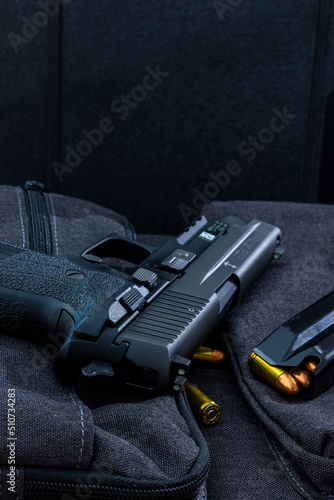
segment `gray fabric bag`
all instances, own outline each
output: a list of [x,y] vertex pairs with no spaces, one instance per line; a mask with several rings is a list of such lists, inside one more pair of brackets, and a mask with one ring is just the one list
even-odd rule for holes
[[[217,479],[208,483],[208,490],[217,492],[216,483],[224,486],[224,499],[256,500],[260,498],[280,500],[287,499],[330,500],[334,498],[334,386],[312,400],[286,396],[278,392],[253,373],[248,366],[248,359],[254,348],[279,326],[333,290],[334,284],[334,206],[283,202],[231,201],[210,203],[202,212],[209,219],[219,218],[228,213],[248,222],[254,218],[279,226],[282,232],[282,246],[286,249],[282,259],[274,262],[252,286],[220,324],[217,333],[224,341],[234,376],[232,381],[228,381],[228,373],[216,374],[205,372],[205,389],[224,409],[224,425],[219,436],[217,430],[213,428],[213,435],[206,436],[212,458],[211,475]],[[203,372],[190,371],[190,383],[199,383],[203,378]],[[224,471],[224,479],[222,483],[217,480],[219,471]],[[224,445],[224,455],[219,451]]]
[[[28,339],[0,334],[0,389],[1,393],[0,428],[0,495],[2,499],[109,499],[147,498],[156,499],[206,499],[205,483],[209,466],[208,448],[183,395],[176,398],[170,395],[149,398],[115,390],[112,394],[98,395],[76,392],[72,386],[61,383],[54,374],[53,361],[47,357],[42,347]],[[33,182],[26,184],[25,188],[6,186],[0,187],[0,241],[54,255],[79,255],[81,251],[112,232],[131,238],[135,237],[133,229],[126,219],[113,211],[83,200],[43,192],[41,184]],[[9,430],[8,409],[15,389],[15,446],[8,447]],[[6,315],[6,304],[0,302],[0,315]],[[10,490],[11,480],[15,488]]]

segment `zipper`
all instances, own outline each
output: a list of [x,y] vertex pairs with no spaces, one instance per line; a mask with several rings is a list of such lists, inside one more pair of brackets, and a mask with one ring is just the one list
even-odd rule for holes
[[[92,500],[128,500],[139,499],[144,500],[148,499],[155,500],[193,500],[198,493],[198,491],[206,479],[210,465],[208,462],[201,473],[194,479],[182,485],[167,487],[166,488],[152,487],[140,488],[139,485],[135,488],[131,488],[101,485],[91,485],[86,483],[78,477],[77,482],[52,481],[25,480],[25,486],[26,498],[35,499],[35,496],[41,496],[61,498],[63,500],[75,500],[81,498],[83,493]],[[96,475],[95,471],[91,471],[91,474]]]
[[203,473],[194,480],[184,485],[167,488],[146,488],[142,489],[136,488],[125,488],[100,485],[101,486],[85,484],[81,481],[77,483],[26,481],[26,489],[27,499],[42,495],[48,495],[48,497],[57,497],[63,500],[75,500],[81,498],[84,491],[86,496],[90,492],[89,496],[84,497],[93,500],[128,500],[139,499],[144,500],[148,499],[155,500],[193,500],[199,488],[205,480],[208,470],[204,470]]
[[45,188],[43,184],[33,180],[34,181],[27,181],[24,185],[25,201],[29,227],[29,235],[30,249],[33,250],[50,255],[52,254],[52,242],[50,221],[49,214],[44,192]]
[[[149,481],[136,481],[136,487],[128,487],[130,479],[115,478],[115,485],[107,485],[111,480],[110,476],[101,474],[105,478],[102,485],[91,485],[86,482],[87,473],[66,471],[62,472],[54,470],[26,468],[25,492],[28,498],[52,499],[59,498],[63,500],[74,500],[82,498],[82,492],[89,492],[90,500],[131,500],[135,499],[170,500],[189,500],[194,498],[205,481],[209,471],[210,463],[207,446],[191,410],[185,394],[183,390],[177,401],[180,412],[185,419],[200,451],[199,456],[204,455],[197,463],[196,471],[191,471],[190,476],[183,484],[179,484],[174,480],[170,480],[170,486],[161,487],[154,485]],[[29,231],[30,249],[52,255],[52,245],[50,221],[44,191],[44,185],[36,181],[27,181],[24,186],[26,208],[29,221]],[[136,235],[132,224],[124,217],[124,225],[127,237],[136,241]]]
[[[86,473],[79,473],[68,482],[69,470],[64,475],[68,480],[62,480],[59,476],[59,472],[53,473],[53,480],[33,480],[32,475],[41,476],[41,472],[33,474],[31,469],[26,469],[25,491],[28,499],[47,499],[60,498],[64,500],[76,500],[84,496],[92,500],[131,500],[135,499],[168,500],[187,500],[194,499],[207,477],[210,466],[210,460],[207,445],[190,408],[186,395],[183,390],[177,401],[180,413],[185,419],[199,449],[200,460],[194,465],[189,477],[182,485],[172,480],[170,486],[161,487],[152,485],[149,480],[136,481],[136,487],[126,487],[131,479],[115,478],[115,483],[120,486],[107,485],[111,480],[110,476],[100,474],[104,484],[98,485],[89,485],[84,479]],[[44,468],[43,475],[46,479],[48,474]],[[54,480],[57,475],[60,480]],[[96,474],[93,470],[88,473]]]

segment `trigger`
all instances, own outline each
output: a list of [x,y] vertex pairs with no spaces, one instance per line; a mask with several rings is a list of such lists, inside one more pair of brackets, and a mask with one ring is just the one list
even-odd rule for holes
[[93,361],[88,365],[83,368],[82,369],[81,374],[85,377],[98,377],[100,376],[113,377],[114,373],[114,371],[110,363],[103,361],[99,360],[97,361]]
[[79,387],[84,390],[88,390],[107,389],[114,375],[114,371],[110,363],[105,361],[99,360],[94,360],[88,365],[82,368],[81,373],[79,379]]

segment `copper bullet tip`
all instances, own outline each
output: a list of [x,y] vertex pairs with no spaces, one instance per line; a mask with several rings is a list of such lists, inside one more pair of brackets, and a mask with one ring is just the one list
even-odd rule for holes
[[309,360],[305,362],[304,365],[307,370],[312,373],[316,367],[318,363],[312,360]]
[[207,347],[201,346],[194,355],[192,359],[194,360],[203,362],[209,364],[219,364],[223,362],[225,358],[225,354],[222,352],[218,350],[214,350]]
[[300,368],[294,368],[290,373],[293,378],[297,381],[299,385],[302,389],[307,390],[310,388],[312,382],[310,374],[306,371]]
[[212,362],[217,363],[221,363],[225,358],[225,354],[222,352],[217,350],[213,350],[212,353]]
[[285,372],[278,377],[275,383],[275,385],[276,389],[285,394],[291,396],[297,396],[299,393],[299,386],[296,380],[287,372]]

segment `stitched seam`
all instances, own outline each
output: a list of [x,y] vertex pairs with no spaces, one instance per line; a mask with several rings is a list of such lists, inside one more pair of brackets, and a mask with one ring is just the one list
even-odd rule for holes
[[81,436],[82,434],[81,443],[81,447],[79,453],[78,463],[76,467],[76,468],[80,468],[80,464],[82,463],[83,453],[83,449],[85,442],[85,434],[84,419],[84,415],[83,410],[81,405],[76,402],[72,394],[70,394],[72,401],[75,406],[79,407],[80,411],[81,427]]
[[290,471],[281,454],[278,449],[276,445],[271,438],[270,440],[275,449],[277,453],[280,458],[281,462],[285,469],[288,473],[292,479],[304,493],[308,499],[312,500],[312,498],[304,489],[301,485],[294,477],[292,473]]
[[20,197],[19,188],[16,188],[16,193],[18,201],[19,209],[19,214],[21,226],[22,232],[23,244],[23,248],[25,248],[25,234],[23,217],[21,200]]
[[58,238],[57,229],[57,225],[55,211],[52,196],[48,194],[48,198],[50,202],[53,218],[54,225],[55,241],[56,251],[56,255],[59,255]]
[[[258,400],[247,380],[244,375],[241,369],[241,364],[238,358],[234,354],[229,337],[225,336],[225,340],[229,349],[229,354],[231,359],[235,361],[238,370],[244,384],[244,387],[248,390],[248,394],[256,403],[265,414],[272,421],[296,443],[294,437],[289,434],[288,431],[283,428],[270,413],[267,413],[266,409],[262,404],[260,400]],[[282,465],[284,466],[294,482],[301,487],[302,491],[304,491],[307,496],[310,500],[313,500],[303,488],[299,484],[292,475],[285,464],[283,459],[274,443],[273,444],[272,439],[269,440],[275,448],[279,456],[282,461]],[[329,500],[334,500],[334,495],[329,495],[328,493],[321,491],[322,494]],[[251,406],[261,423],[261,419],[258,414],[256,410]],[[241,387],[241,389],[245,396],[248,402],[246,392]],[[263,431],[265,435],[267,434]]]
[[[227,344],[227,348],[229,349],[229,355],[232,362],[234,361],[237,366],[237,369],[243,382],[243,386],[238,384],[248,403],[249,404],[259,420],[262,421],[261,417],[258,415],[258,411],[249,403],[248,398],[252,399],[264,414],[282,431],[297,445],[299,446],[294,437],[288,430],[284,428],[281,424],[271,413],[267,411],[265,404],[260,400],[249,383],[241,367],[241,363],[237,357],[231,343],[230,338],[225,336],[224,339]],[[318,457],[322,457],[320,455],[313,454]]]
[[[6,245],[6,246],[10,246],[17,249],[22,249],[22,247],[20,246],[11,244],[4,241],[0,241],[0,243],[2,243]],[[26,249],[25,251],[27,251]]]

